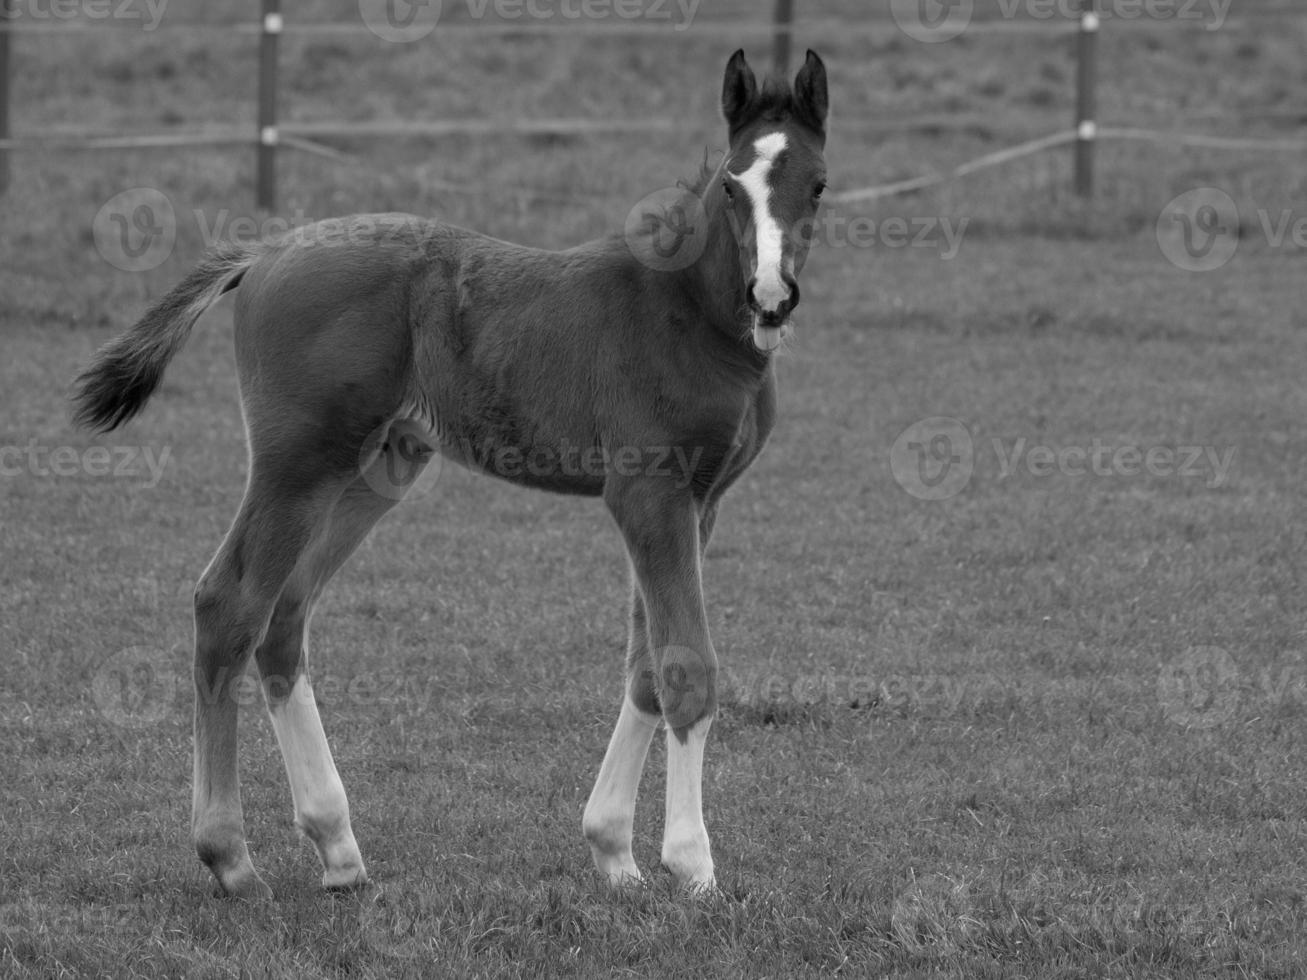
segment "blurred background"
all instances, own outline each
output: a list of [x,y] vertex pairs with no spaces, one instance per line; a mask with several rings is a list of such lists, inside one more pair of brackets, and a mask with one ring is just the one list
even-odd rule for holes
[[[1078,0],[793,0],[792,4],[727,0],[527,4],[525,0],[453,0],[410,7],[404,0],[298,0],[281,4],[285,28],[277,57],[277,121],[286,127],[315,125],[315,152],[280,146],[275,213],[294,223],[358,211],[400,210],[438,217],[507,238],[558,247],[620,227],[629,208],[647,193],[694,174],[703,152],[717,152],[725,141],[717,107],[722,66],[732,50],[743,44],[760,74],[774,63],[771,30],[778,7],[792,6],[794,69],[807,46],[821,51],[830,67],[834,113],[828,154],[833,194],[944,171],[991,152],[1074,127],[1076,121]],[[103,6],[56,14],[41,0],[9,0],[16,12],[10,57],[10,130],[19,138],[72,137],[72,145],[30,146],[10,154],[10,189],[0,200],[0,312],[78,321],[114,318],[118,298],[140,301],[191,264],[203,244],[204,229],[182,220],[172,259],[146,274],[98,281],[88,296],[86,274],[100,265],[90,228],[97,209],[123,189],[147,186],[165,193],[181,215],[265,218],[255,195],[261,4],[256,0]],[[1307,118],[1307,11],[1276,0],[1188,0],[1144,5],[1124,0],[1103,9],[1094,87],[1097,125],[1224,137],[1301,138]],[[923,214],[969,218],[968,235],[1125,236],[1151,230],[1167,200],[1191,186],[1218,185],[1239,201],[1273,209],[1306,201],[1300,153],[1104,140],[1097,146],[1094,196],[1088,201],[1074,195],[1071,146],[1032,154],[904,199],[831,205],[852,215]],[[243,144],[103,150],[78,149],[75,137],[233,133]],[[577,119],[626,127],[609,133],[520,132],[523,123]],[[940,43],[920,40],[910,21],[964,15],[966,29]],[[415,41],[384,39],[386,6],[415,17]],[[411,133],[436,121],[476,122],[488,131],[425,136]],[[384,136],[338,135],[329,131],[362,124],[390,129]]]

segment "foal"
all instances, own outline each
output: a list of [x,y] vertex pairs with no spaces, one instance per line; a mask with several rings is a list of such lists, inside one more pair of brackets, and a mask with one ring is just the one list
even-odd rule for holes
[[[596,865],[613,883],[642,877],[632,855],[633,814],[640,775],[658,722],[667,723],[668,762],[662,862],[685,886],[713,887],[715,873],[700,803],[704,743],[716,709],[717,660],[706,628],[700,564],[722,495],[758,455],[774,423],[776,387],[771,362],[796,303],[823,180],[827,85],[823,61],[811,51],[793,86],[774,78],[759,86],[741,51],[727,65],[722,98],[730,150],[669,215],[649,215],[638,230],[556,253],[510,244],[445,224],[402,215],[356,216],[251,245],[222,244],[128,332],[107,345],[77,380],[74,396],[77,422],[105,432],[135,416],[202,313],[223,293],[236,289],[235,352],[250,458],[247,490],[233,525],[196,587],[193,841],[227,895],[269,896],[246,847],[237,771],[237,702],[233,691],[253,653],[290,782],[296,824],[319,850],[326,887],[354,886],[367,880],[343,788],[326,741],[306,666],[306,626],[323,587],[436,453],[525,486],[602,498],[624,537],[633,574],[625,697],[582,822]],[[668,233],[698,252],[667,261]],[[379,492],[403,472],[398,492]]]

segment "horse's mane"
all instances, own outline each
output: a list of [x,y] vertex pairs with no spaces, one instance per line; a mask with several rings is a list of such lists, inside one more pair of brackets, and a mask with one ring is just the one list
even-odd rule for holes
[[[697,174],[690,180],[679,181],[678,185],[690,193],[700,197],[703,195],[721,163],[712,163],[714,152],[711,148],[705,147],[703,160]],[[723,155],[720,150],[716,152],[719,157]]]

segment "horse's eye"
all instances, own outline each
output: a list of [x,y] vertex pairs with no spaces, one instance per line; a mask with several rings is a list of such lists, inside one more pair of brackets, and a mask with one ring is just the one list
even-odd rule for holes
[[817,184],[813,192],[813,199],[820,201],[828,185],[824,181]]
[[728,181],[724,179],[722,182],[722,188],[728,200],[729,201],[733,202],[735,198],[734,192]]

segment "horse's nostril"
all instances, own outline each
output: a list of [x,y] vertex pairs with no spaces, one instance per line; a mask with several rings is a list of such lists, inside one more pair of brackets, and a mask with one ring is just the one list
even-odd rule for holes
[[800,290],[798,282],[792,274],[785,270],[782,274],[782,281],[789,291],[789,295],[787,301],[791,309],[798,306],[800,299]]

